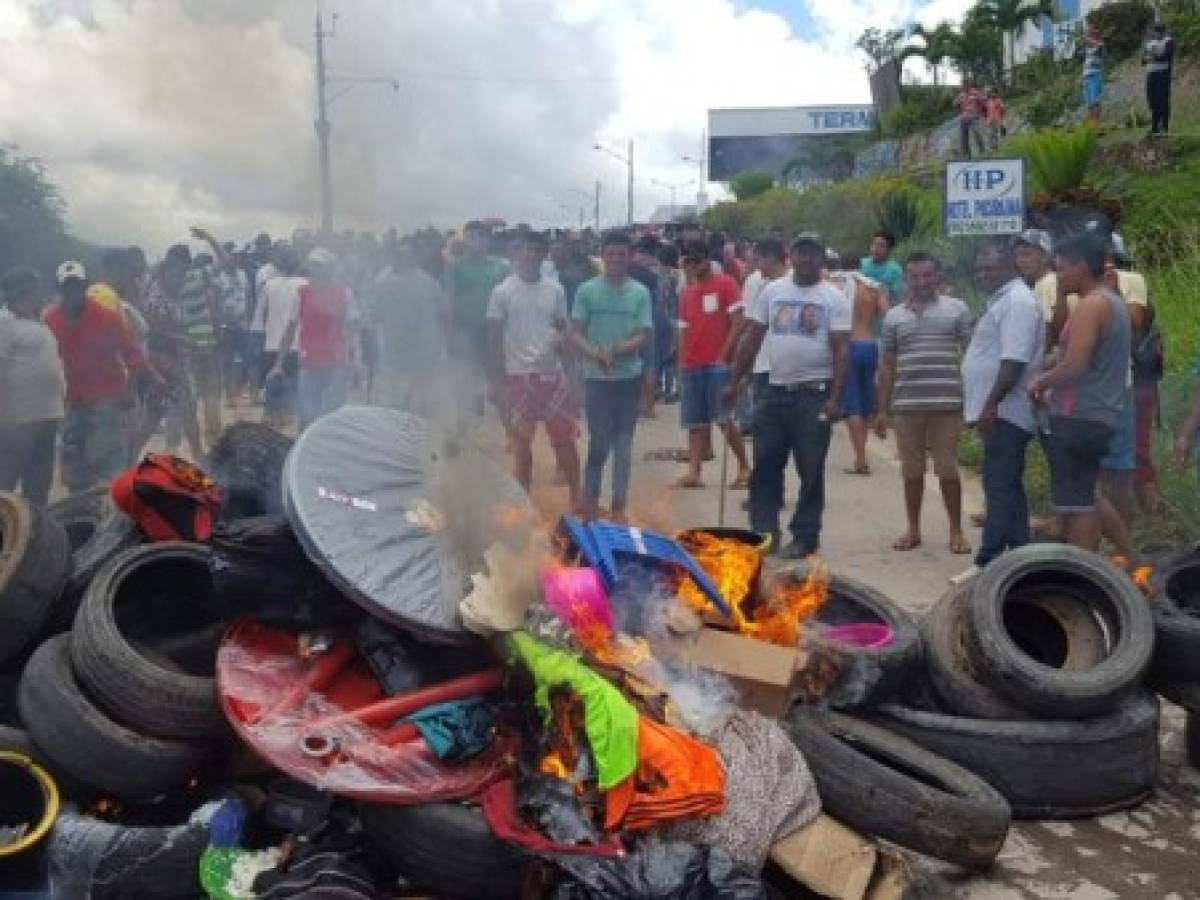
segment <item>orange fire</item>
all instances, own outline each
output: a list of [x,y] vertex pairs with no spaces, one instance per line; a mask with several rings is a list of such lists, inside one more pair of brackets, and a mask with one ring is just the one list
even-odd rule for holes
[[[732,610],[732,623],[738,632],[759,640],[790,647],[796,645],[803,623],[822,607],[828,595],[829,571],[819,558],[810,559],[808,577],[798,582],[785,575],[770,578],[758,585],[758,601],[748,612],[761,571],[761,559],[758,549],[740,540],[696,532],[688,536],[686,547],[699,564],[712,579]],[[701,613],[715,613],[712,603],[689,576],[681,582],[677,596],[690,607]]]
[[1123,555],[1113,555],[1110,560],[1120,568],[1128,573],[1131,579],[1141,592],[1148,597],[1152,594],[1152,581],[1154,573],[1153,567],[1145,565],[1131,568],[1131,561]]
[[540,762],[539,769],[542,773],[564,780],[571,780],[579,761],[579,749],[576,737],[577,731],[583,727],[584,711],[581,699],[575,693],[564,690],[551,692],[550,700],[551,710],[549,738],[550,749]]

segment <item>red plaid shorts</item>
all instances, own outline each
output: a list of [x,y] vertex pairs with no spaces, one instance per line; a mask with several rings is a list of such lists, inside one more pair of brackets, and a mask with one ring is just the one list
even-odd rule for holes
[[577,410],[570,383],[566,375],[561,372],[549,375],[534,374],[509,376],[509,423],[514,432],[524,440],[532,440],[538,421],[543,422],[552,444],[558,445],[575,441],[579,434]]

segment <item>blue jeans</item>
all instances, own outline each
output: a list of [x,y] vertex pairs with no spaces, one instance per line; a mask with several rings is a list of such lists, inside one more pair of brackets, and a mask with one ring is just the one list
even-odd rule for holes
[[626,508],[632,460],[632,442],[640,408],[642,377],[613,380],[590,379],[585,381],[585,410],[589,434],[589,442],[584,481],[584,491],[587,504],[594,510],[599,503],[604,468],[611,453],[614,457],[611,510],[615,513],[623,513]]
[[778,516],[784,502],[785,470],[791,454],[801,481],[798,503],[788,528],[793,537],[808,553],[819,549],[822,518],[825,500],[825,465],[832,427],[824,414],[824,406],[829,396],[828,385],[813,384],[791,389],[770,385],[756,398],[753,430],[754,436],[754,462],[750,482],[750,525],[753,530],[779,536]]
[[1025,545],[1029,541],[1028,509],[1023,480],[1027,447],[1032,435],[1016,425],[999,418],[990,435],[984,438],[983,485],[986,503],[982,543],[975,560],[976,565],[983,567],[1007,550]]
[[300,369],[299,376],[298,409],[301,430],[324,415],[340,408],[346,403],[348,394],[348,372],[339,366],[330,368]]

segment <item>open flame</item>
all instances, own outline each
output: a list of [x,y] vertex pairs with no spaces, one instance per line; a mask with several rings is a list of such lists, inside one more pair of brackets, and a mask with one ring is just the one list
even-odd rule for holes
[[1133,567],[1131,561],[1126,557],[1120,554],[1111,556],[1111,561],[1120,568],[1128,573],[1134,583],[1145,596],[1150,597],[1153,591],[1152,584],[1154,570],[1152,566],[1145,565]]
[[[580,756],[577,735],[584,723],[584,707],[578,695],[568,690],[556,690],[550,694],[551,718],[548,736],[549,749],[540,762],[539,770],[544,774],[571,782],[578,766]],[[581,785],[576,785],[576,791],[581,789]]]
[[[724,538],[703,532],[688,534],[686,546],[696,561],[712,579],[732,610],[731,621],[736,631],[752,638],[789,647],[796,646],[804,622],[819,610],[828,597],[830,577],[827,566],[818,557],[810,558],[807,577],[798,582],[785,574],[760,581],[761,559],[757,548],[735,538]],[[684,577],[677,594],[686,605],[701,613],[716,613],[711,602],[690,577]]]

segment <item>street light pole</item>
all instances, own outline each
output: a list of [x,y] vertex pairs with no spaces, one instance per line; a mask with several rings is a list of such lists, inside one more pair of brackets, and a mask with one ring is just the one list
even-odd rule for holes
[[671,204],[670,206],[672,219],[677,215],[676,191],[680,188],[689,186],[695,183],[694,179],[689,180],[676,183],[668,183],[655,179],[651,179],[652,183],[660,187],[666,188],[670,192]]
[[598,178],[595,184],[594,219],[595,230],[598,236],[600,232],[600,218],[601,196],[601,182]]
[[706,195],[706,191],[708,180],[708,175],[706,168],[709,161],[707,142],[707,133],[706,129],[702,131],[700,143],[700,155],[696,157],[685,155],[681,157],[682,161],[696,163],[698,168],[698,181],[697,211],[702,212],[701,201]]
[[331,126],[328,118],[327,89],[327,77],[325,59],[325,38],[333,36],[333,32],[324,32],[321,14],[317,13],[314,36],[316,47],[317,116],[315,127],[318,139],[319,161],[320,217],[322,235],[332,234],[333,224],[330,148],[330,138]]
[[[624,155],[598,143],[594,144],[593,149],[603,152],[624,163],[627,168],[627,224],[632,225],[634,221],[634,143],[632,139],[628,142],[628,154]],[[599,191],[599,186],[597,186],[597,194]]]

